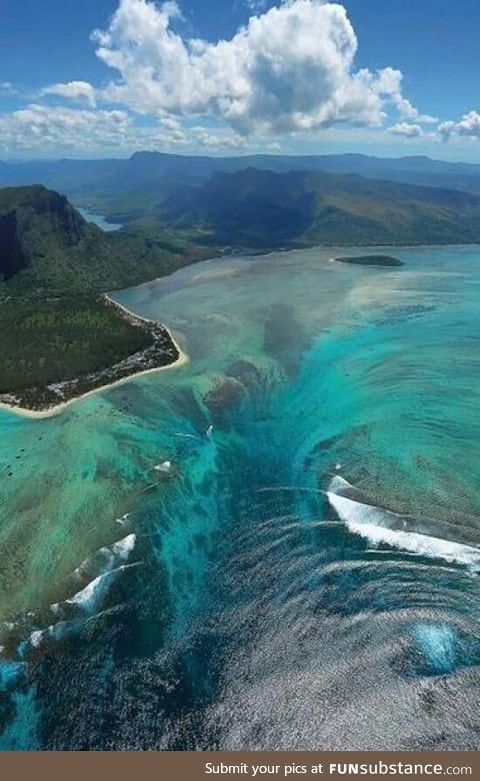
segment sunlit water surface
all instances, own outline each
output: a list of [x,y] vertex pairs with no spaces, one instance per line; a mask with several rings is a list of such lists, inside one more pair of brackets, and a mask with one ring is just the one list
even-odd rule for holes
[[479,747],[480,545],[480,250],[476,248],[394,249],[406,265],[399,269],[364,268],[329,261],[334,251],[310,250],[206,262],[115,296],[134,311],[167,323],[191,358],[189,365],[147,376],[79,401],[54,418],[33,421],[0,411],[0,645],[0,747],[6,749],[283,749],[470,749]]

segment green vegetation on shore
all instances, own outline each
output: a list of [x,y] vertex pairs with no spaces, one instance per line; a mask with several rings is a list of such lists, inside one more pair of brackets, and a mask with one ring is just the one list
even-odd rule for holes
[[178,245],[167,250],[152,240],[126,235],[107,234],[85,221],[64,196],[37,186],[0,189],[0,353],[0,400],[37,409],[50,406],[132,373],[165,365],[176,360],[178,352],[165,328],[128,316],[100,295],[101,291],[126,286],[167,273],[206,254]]
[[94,300],[77,298],[50,300],[44,303],[29,301],[20,306],[21,322],[13,317],[8,304],[0,310],[0,327],[5,326],[11,349],[4,349],[5,362],[0,371],[0,402],[35,410],[44,410],[68,401],[85,393],[141,372],[167,366],[175,362],[181,356],[167,329],[161,324],[145,320],[127,312],[106,296]]
[[129,355],[145,349],[151,344],[151,339],[147,328],[134,327],[99,299],[81,298],[64,298],[44,301],[18,300],[5,302],[0,308],[0,327],[2,334],[0,372],[0,393],[24,391],[26,388],[74,379],[81,374],[100,370],[117,363]]

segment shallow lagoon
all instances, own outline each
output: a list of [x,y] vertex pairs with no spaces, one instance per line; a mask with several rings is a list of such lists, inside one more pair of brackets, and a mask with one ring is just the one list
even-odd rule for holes
[[[166,322],[192,359],[186,367],[137,379],[74,404],[56,418],[31,421],[0,411],[2,498],[0,534],[0,576],[3,659],[1,709],[4,748],[477,748],[480,641],[479,541],[480,386],[479,329],[480,249],[449,247],[386,250],[406,263],[397,270],[332,263],[336,250],[304,250],[254,258],[232,258],[197,264],[170,277],[116,294],[119,301],[139,314]],[[155,464],[172,462],[172,474],[155,471]]]

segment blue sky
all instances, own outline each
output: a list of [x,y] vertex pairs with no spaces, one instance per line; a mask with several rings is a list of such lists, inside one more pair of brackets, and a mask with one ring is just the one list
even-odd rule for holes
[[438,158],[480,161],[478,33],[480,26],[480,4],[475,0],[424,0],[414,3],[398,0],[345,0],[341,5],[315,0],[184,0],[155,3],[143,0],[2,0],[2,24],[0,32],[0,158],[124,156],[139,148],[209,154],[362,152],[380,155],[428,154]]

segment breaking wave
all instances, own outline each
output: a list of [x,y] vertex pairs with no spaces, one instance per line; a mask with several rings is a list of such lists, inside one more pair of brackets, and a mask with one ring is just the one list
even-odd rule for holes
[[330,505],[352,533],[362,536],[375,546],[383,544],[417,555],[442,559],[450,563],[465,565],[474,571],[480,571],[480,549],[463,543],[456,542],[409,529],[409,525],[414,524],[414,519],[352,498],[352,494],[358,493],[354,487],[339,475],[331,479],[327,495]]
[[[136,534],[130,534],[107,547],[103,547],[77,567],[71,575],[71,585],[77,585],[83,581],[83,586],[66,599],[50,606],[50,618],[53,614],[54,620],[46,625],[45,616],[32,612],[27,618],[3,623],[0,628],[0,633],[3,645],[0,646],[0,655],[18,657],[22,660],[31,652],[44,647],[47,642],[59,642],[81,632],[87,621],[95,616],[102,607],[112,585],[123,571],[136,566],[140,562],[126,563],[134,549],[136,541]],[[0,685],[2,681],[0,673]]]

